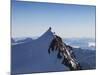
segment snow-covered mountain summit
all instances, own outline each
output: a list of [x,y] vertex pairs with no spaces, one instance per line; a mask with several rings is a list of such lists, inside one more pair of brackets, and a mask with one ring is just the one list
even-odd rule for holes
[[12,45],[12,73],[24,73],[39,72],[54,71],[59,71],[64,70],[67,68],[62,64],[60,64],[62,63],[57,61],[61,61],[57,59],[56,54],[52,53],[50,56],[48,53],[48,48],[50,44],[50,43],[54,36],[52,35],[54,35],[50,28],[44,33],[44,34],[37,39],[30,42],[22,43],[14,45]]
[[[48,49],[51,42],[54,37],[55,34],[51,31],[51,28],[50,28],[38,38],[34,40],[29,41],[29,40],[26,42],[15,44],[11,46],[11,73],[14,74],[22,74],[27,73],[42,72],[58,71],[65,71],[70,69],[66,68],[62,63],[61,65],[61,60],[57,59],[57,53],[55,52],[56,53],[51,52],[51,54],[48,54]],[[80,49],[76,49],[75,51],[74,49],[77,58],[80,63],[81,61],[80,66],[81,64],[84,68],[85,69],[91,69],[95,68],[95,52],[91,51],[93,52],[81,51]],[[89,59],[89,61],[86,60]]]

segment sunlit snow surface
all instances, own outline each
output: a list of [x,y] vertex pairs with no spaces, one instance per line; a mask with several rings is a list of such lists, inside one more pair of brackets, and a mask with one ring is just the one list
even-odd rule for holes
[[[34,40],[35,39],[29,39],[31,38],[25,39],[25,38],[21,40],[18,42],[18,39],[17,42],[13,42],[15,41],[13,40],[11,48],[11,73],[14,74],[22,74],[29,73],[44,72],[60,71],[68,71],[69,69],[62,64],[61,65],[61,60],[57,59],[57,54],[56,52],[49,54],[48,53],[48,48],[53,38],[53,33],[49,30],[47,31],[46,31],[43,35],[38,38]],[[83,70],[84,69],[95,69],[96,67],[96,52],[95,47],[92,51],[91,49],[93,48],[85,48],[87,49],[83,48],[83,50],[80,45],[79,48],[74,48],[74,50],[73,50],[75,55],[76,55],[77,60],[80,64]],[[66,43],[68,43],[64,40],[62,40]],[[70,44],[75,42],[75,41],[70,43],[68,42]],[[78,47],[78,44],[75,45]],[[90,46],[88,45],[88,47],[92,47]]]

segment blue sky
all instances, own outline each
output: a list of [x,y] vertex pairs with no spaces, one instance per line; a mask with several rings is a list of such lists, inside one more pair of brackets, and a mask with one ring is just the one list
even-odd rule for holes
[[95,6],[89,6],[79,5],[63,4],[47,3],[31,2],[19,2],[17,1],[12,3],[12,37],[30,37],[39,36],[43,34],[49,27],[52,27],[52,31],[53,31],[58,35],[65,38],[69,38],[80,37],[84,38],[85,37],[94,38],[95,36],[95,10],[96,10]]

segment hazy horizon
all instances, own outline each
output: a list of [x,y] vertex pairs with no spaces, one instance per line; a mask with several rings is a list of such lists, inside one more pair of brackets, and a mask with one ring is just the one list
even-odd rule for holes
[[16,4],[14,1],[12,4],[12,37],[31,37],[38,36],[38,37],[42,35],[49,27],[52,27],[52,31],[56,33],[58,35],[64,38],[76,38],[74,37],[81,38],[95,38],[95,6],[81,5],[65,4],[48,3],[34,2],[21,2],[17,1]]

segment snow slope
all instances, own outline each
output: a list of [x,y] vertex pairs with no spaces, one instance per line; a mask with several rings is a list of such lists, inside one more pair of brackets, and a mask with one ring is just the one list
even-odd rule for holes
[[[70,69],[66,68],[62,63],[61,65],[61,60],[57,59],[56,53],[57,54],[56,52],[55,52],[49,55],[48,52],[48,48],[50,43],[53,38],[53,32],[50,31],[52,30],[47,30],[44,34],[37,39],[35,40],[27,41],[29,42],[20,43],[12,45],[11,49],[12,47],[11,57],[12,55],[11,62],[11,73],[14,74],[23,74],[28,73],[43,72],[58,71],[65,71]],[[91,56],[91,51],[90,53],[86,52],[88,53],[83,52],[79,49],[74,50],[75,52],[75,54],[79,62],[81,62],[81,65],[86,67],[83,68],[86,69],[94,69],[95,67],[95,53],[94,51]],[[89,57],[89,59],[88,64],[86,60],[84,59],[88,60]],[[85,56],[88,55],[88,58]],[[92,60],[94,61],[91,61]],[[88,65],[89,64],[91,65]]]
[[12,45],[12,68],[11,66],[12,73],[25,73],[38,72],[53,71],[58,71],[65,70],[66,68],[65,66],[61,64],[61,61],[60,63],[55,54],[56,53],[53,53],[49,55],[48,52],[48,48],[50,43],[53,38],[53,33],[49,30],[45,32],[42,36],[37,39],[30,42],[22,43],[23,44]]
[[94,50],[85,50],[78,48],[80,49],[75,49],[73,50],[77,60],[80,64],[82,68],[82,70],[95,69],[96,67],[96,51]]

